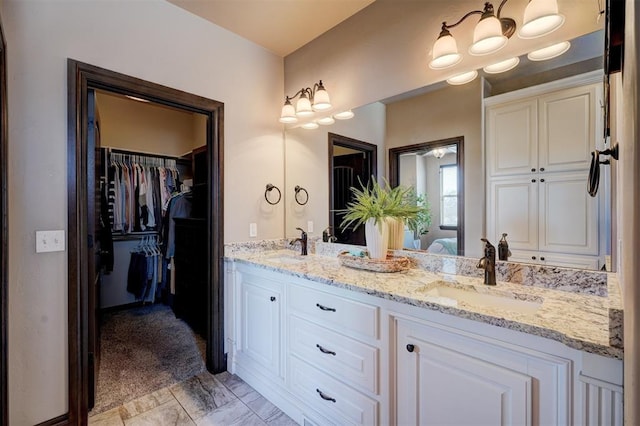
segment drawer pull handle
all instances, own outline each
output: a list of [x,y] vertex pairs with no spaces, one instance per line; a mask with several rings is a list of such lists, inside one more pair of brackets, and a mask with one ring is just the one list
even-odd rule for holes
[[328,350],[322,347],[321,345],[317,344],[316,345],[316,346],[321,352],[325,354],[329,354],[335,356],[336,354],[336,352]]
[[531,168],[531,172],[535,172],[537,170],[535,168]]
[[545,179],[540,179],[540,182],[544,183],[545,181]]
[[336,399],[328,396],[318,389],[316,389],[317,393],[319,394],[321,398],[327,401],[336,402]]
[[545,170],[545,168],[543,167],[539,169],[541,170],[539,171],[544,172]]
[[276,297],[272,296],[270,297],[270,301],[274,302],[275,300],[276,302]]
[[531,179],[531,182],[534,183],[536,182],[536,179]]
[[336,312],[336,309],[334,308],[330,308],[322,305],[318,303],[315,305],[320,309],[324,311]]
[[543,261],[545,260],[545,257],[540,257],[540,260]]
[[412,344],[407,344],[406,347],[407,351],[411,353],[414,352],[415,346]]

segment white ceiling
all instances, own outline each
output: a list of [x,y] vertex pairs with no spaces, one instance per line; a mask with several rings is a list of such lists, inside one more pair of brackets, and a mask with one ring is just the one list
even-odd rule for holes
[[283,57],[296,50],[372,3],[375,0],[167,0],[171,3],[258,44]]

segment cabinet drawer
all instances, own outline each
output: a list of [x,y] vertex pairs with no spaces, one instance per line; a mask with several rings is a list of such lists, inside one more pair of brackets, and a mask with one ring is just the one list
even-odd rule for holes
[[350,332],[377,339],[379,335],[379,307],[344,298],[327,293],[300,286],[290,286],[290,305],[293,310],[301,313],[335,330]]
[[343,384],[302,361],[293,355],[291,361],[291,384],[293,392],[321,414],[341,425],[378,425],[378,402]]
[[290,319],[290,352],[319,368],[345,381],[352,386],[377,394],[378,392],[377,373],[379,354],[379,349],[362,343],[292,315]]

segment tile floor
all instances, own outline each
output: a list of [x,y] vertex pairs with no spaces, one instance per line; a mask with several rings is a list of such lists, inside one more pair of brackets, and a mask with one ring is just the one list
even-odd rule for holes
[[180,383],[164,388],[115,408],[89,418],[89,426],[142,426],[185,425],[226,426],[239,425],[256,426],[260,425],[281,426],[294,426],[295,422],[237,376],[225,372],[215,375],[205,372]]

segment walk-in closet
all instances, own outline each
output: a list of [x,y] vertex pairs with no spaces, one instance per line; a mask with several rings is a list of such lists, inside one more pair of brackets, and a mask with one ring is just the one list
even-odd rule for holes
[[206,371],[205,359],[207,304],[207,273],[209,262],[207,258],[207,179],[206,116],[110,92],[97,90],[89,92],[89,139],[95,140],[96,237],[99,241],[98,267],[101,271],[92,299],[95,306],[88,315],[96,314],[96,353],[89,358],[95,372],[92,415],[99,413]]

